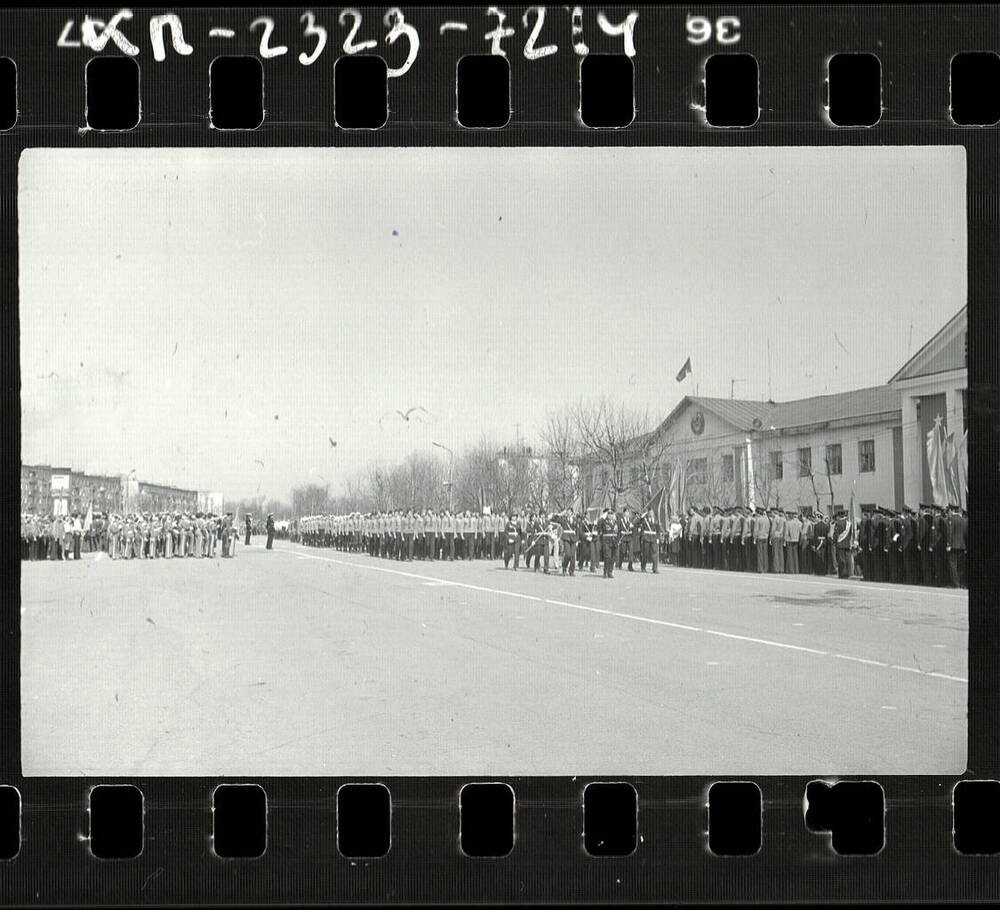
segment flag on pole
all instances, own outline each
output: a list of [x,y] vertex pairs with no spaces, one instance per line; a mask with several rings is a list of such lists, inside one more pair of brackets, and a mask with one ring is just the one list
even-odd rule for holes
[[948,433],[945,438],[944,453],[945,474],[948,502],[950,506],[960,506],[957,448],[953,433]]
[[88,511],[83,524],[83,529],[85,532],[90,530],[92,526],[93,518],[93,505],[92,500],[88,507]]
[[692,372],[692,368],[690,356],[689,356],[680,370],[676,377],[676,382],[681,382],[686,376]]
[[943,507],[948,505],[948,495],[944,451],[944,431],[941,415],[937,415],[933,426],[926,435],[926,452],[934,505]]
[[968,456],[967,449],[968,431],[966,430],[962,438],[956,445],[956,461],[958,480],[959,505],[963,509],[967,509],[968,473]]
[[858,508],[856,493],[856,480],[852,484],[852,490],[850,502],[850,517],[852,525],[852,547],[858,544],[858,534],[860,519]]
[[682,511],[680,497],[680,479],[681,465],[679,457],[676,464],[672,466],[669,491],[668,496],[668,510],[671,517],[680,515]]

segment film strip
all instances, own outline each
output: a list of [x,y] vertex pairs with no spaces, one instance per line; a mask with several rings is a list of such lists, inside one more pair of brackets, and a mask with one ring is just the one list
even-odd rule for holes
[[[988,581],[996,567],[998,10],[987,5],[64,9],[0,13],[0,154],[3,161],[5,602],[0,673],[0,892],[7,904],[118,904],[994,900],[1000,887],[997,616]],[[263,336],[296,323],[329,333],[329,360],[384,335],[389,361],[362,375],[320,369],[324,348],[279,349],[297,400],[345,397],[370,404],[363,386],[397,389],[409,410],[372,413],[367,458],[404,458],[416,433],[446,452],[437,503],[409,503],[424,524],[388,526],[396,502],[338,507],[295,504],[276,533],[274,585],[263,580],[264,539],[249,514],[225,582],[185,580],[187,562],[150,564],[115,557],[196,548],[216,557],[241,530],[226,506],[139,481],[92,443],[56,441],[120,421],[122,458],[143,451],[134,438],[167,433],[155,403],[181,393],[194,420],[210,395],[261,436],[293,425],[272,451],[295,448],[300,477],[343,485],[316,473],[301,425],[273,405],[270,390],[225,397],[238,380],[204,363],[232,359],[243,343],[259,386],[268,373]],[[584,525],[486,525],[485,480],[476,481],[481,515],[463,532],[453,498],[476,420],[440,440],[444,420],[408,383],[431,388],[440,370],[455,401],[492,380],[484,425],[533,369],[555,388],[558,370],[578,372],[577,393],[660,396],[655,432],[730,445],[714,465],[687,460],[688,499],[668,478],[627,527],[661,516],[658,579],[541,579],[539,561],[579,553],[581,575],[648,554],[614,515],[641,461],[622,461],[617,503],[577,491]],[[960,550],[947,516],[967,510],[967,592],[948,587],[950,557],[881,568],[860,490],[889,470],[883,500],[871,494],[893,546],[927,491],[938,506],[931,397],[968,431],[968,499],[944,497],[941,533]],[[873,346],[790,336],[803,325],[793,310],[754,311],[768,272],[790,257],[787,227],[823,253],[802,263],[793,308],[825,318],[839,307]],[[773,528],[797,522],[804,542],[827,510],[830,554],[853,523],[857,578],[775,574]],[[709,351],[713,334],[754,344],[755,377],[700,377],[708,394],[642,362],[676,356],[667,339],[686,334]],[[708,287],[692,312],[678,301],[690,284],[653,298],[654,262],[697,235]],[[896,404],[822,413],[824,396],[848,395],[875,362]],[[399,361],[401,337],[448,354],[425,376]],[[802,383],[799,423],[780,424],[771,382]],[[216,462],[179,422],[176,473]],[[251,300],[268,269],[294,277],[267,313]],[[608,346],[579,361],[566,333],[582,319]],[[83,474],[51,466],[74,456],[107,467],[82,501]],[[398,268],[401,297],[379,306],[376,275]],[[821,546],[779,537],[779,550],[814,564]],[[812,378],[837,344],[844,380]],[[227,482],[250,493],[273,456]],[[779,498],[794,474],[816,512]],[[830,284],[886,298],[856,310]],[[315,432],[337,457],[352,446],[325,424]],[[105,245],[135,234],[140,266]],[[538,464],[517,440],[494,461]],[[503,574],[504,544],[535,573]],[[150,337],[202,379],[178,378]],[[132,386],[145,361],[167,384]],[[328,305],[305,279],[352,297]],[[321,742],[298,766],[285,746]],[[549,264],[534,288],[523,260]],[[717,480],[737,490],[734,500],[706,492]],[[757,434],[800,440],[756,449]],[[498,317],[539,325],[540,341]],[[226,239],[215,210],[237,212]]]

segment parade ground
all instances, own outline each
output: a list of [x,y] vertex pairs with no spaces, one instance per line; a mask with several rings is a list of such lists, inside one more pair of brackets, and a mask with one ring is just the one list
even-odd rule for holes
[[85,554],[80,562],[22,562],[21,637],[22,758],[25,775],[204,775],[839,774],[957,774],[965,769],[968,613],[966,592],[797,575],[776,576],[662,567],[658,576],[617,570],[612,580],[587,571],[574,577],[505,571],[499,562],[397,562],[280,542],[269,552],[258,537],[233,558],[112,562],[105,554]]

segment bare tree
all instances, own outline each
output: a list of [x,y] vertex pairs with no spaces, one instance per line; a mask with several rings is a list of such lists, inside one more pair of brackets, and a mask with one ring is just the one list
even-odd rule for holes
[[543,456],[534,473],[541,475],[540,482],[545,493],[543,507],[551,506],[560,511],[573,507],[582,497],[582,472],[581,467],[583,448],[577,429],[577,424],[572,414],[562,411],[548,412],[539,436]]
[[302,516],[322,514],[328,511],[330,501],[328,487],[315,484],[306,484],[295,488],[292,492],[292,509],[295,515]]
[[570,412],[573,431],[583,458],[581,467],[600,470],[604,492],[616,508],[623,499],[636,506],[640,506],[649,501],[665,481],[664,469],[671,451],[671,441],[651,419],[647,410],[632,409],[603,397],[593,402],[580,401]]
[[590,465],[597,465],[601,469],[606,495],[610,496],[612,506],[617,507],[619,499],[634,485],[629,470],[643,450],[645,437],[650,433],[650,422],[647,414],[630,409],[603,396],[595,401],[587,402],[581,400],[570,410],[570,417],[584,457]]
[[374,510],[381,512],[387,512],[393,508],[389,479],[389,470],[383,465],[373,464],[368,467],[367,490]]
[[725,470],[723,460],[719,458],[709,458],[706,475],[706,491],[711,505],[726,508],[736,505],[737,499],[735,488],[735,473],[727,474]]

